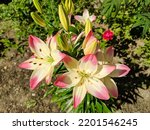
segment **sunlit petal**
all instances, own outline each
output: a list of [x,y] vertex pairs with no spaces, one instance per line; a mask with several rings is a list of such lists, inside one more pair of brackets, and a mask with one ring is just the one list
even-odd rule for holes
[[32,57],[34,58],[31,58],[25,61],[20,64],[19,65],[20,68],[29,69],[30,70],[34,70],[38,67],[41,66],[41,65],[46,63],[47,62],[41,59],[39,59]]
[[46,58],[50,56],[50,50],[46,44],[40,39],[34,36],[30,35],[29,38],[29,46],[32,52],[35,53],[36,56],[42,58]]
[[93,35],[92,29],[87,35],[84,40],[82,46],[83,50],[85,48],[88,42],[90,43],[94,41],[95,39],[95,37]]
[[69,72],[65,73],[57,77],[56,82],[55,80],[54,85],[59,87],[62,88],[67,88],[75,86],[79,83],[81,79],[80,75],[77,74],[79,73],[73,72]]
[[116,69],[109,75],[112,77],[122,77],[128,74],[130,70],[131,69],[127,66],[123,64],[116,64]]
[[50,47],[51,51],[55,50],[56,49],[57,51],[57,47],[58,43],[57,44],[58,41],[57,40],[59,33],[56,34],[56,35],[52,37],[50,44]]
[[86,86],[88,93],[89,93],[94,96],[100,99],[107,100],[109,99],[109,96],[107,88],[105,86],[102,82],[102,81],[99,80],[95,78],[92,79],[92,78],[88,80],[87,79]]
[[96,76],[99,80],[100,79],[107,76],[108,75],[115,70],[116,66],[114,65],[99,65],[96,73],[95,74],[95,78]]
[[54,67],[52,66],[48,74],[45,78],[45,80],[47,84],[50,84],[51,80],[53,75]]
[[82,85],[79,84],[78,86],[74,87],[73,92],[74,106],[74,108],[77,108],[80,103],[81,103],[85,96],[87,91],[85,85],[86,84],[80,84]]
[[30,78],[30,87],[32,90],[36,88],[39,83],[49,74],[51,67],[48,67],[51,65],[48,64],[44,64],[46,65],[43,65],[35,70],[33,72]]
[[62,59],[63,61],[63,59],[66,55],[58,50],[52,50],[51,53],[51,55],[53,59],[54,60],[53,65],[57,65]]
[[91,74],[96,72],[97,71],[98,63],[95,55],[93,54],[89,54],[80,59],[79,64],[79,70],[82,72],[86,72],[84,73],[90,74],[91,72]]

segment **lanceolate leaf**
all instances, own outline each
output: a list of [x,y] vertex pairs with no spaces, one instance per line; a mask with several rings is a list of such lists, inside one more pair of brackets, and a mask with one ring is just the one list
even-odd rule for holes
[[[111,16],[112,12],[116,12],[115,13],[116,16],[119,11],[121,6],[121,4],[123,0],[106,0],[103,2],[103,6],[102,15],[103,15],[109,18]],[[127,1],[128,0],[124,1],[127,2]]]

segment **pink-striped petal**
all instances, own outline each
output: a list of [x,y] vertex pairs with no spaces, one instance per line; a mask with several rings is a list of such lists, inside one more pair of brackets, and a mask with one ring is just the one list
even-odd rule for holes
[[108,91],[104,84],[102,83],[103,82],[95,78],[92,78],[88,80],[87,79],[86,86],[88,93],[89,93],[94,96],[100,99],[107,100],[110,98],[109,95]]
[[95,77],[97,77],[99,79],[106,77],[108,75],[116,69],[116,66],[114,65],[99,65],[96,73],[95,72]]
[[56,82],[55,80],[54,85],[59,87],[62,88],[67,88],[75,86],[79,83],[81,79],[80,75],[77,74],[79,73],[73,72],[69,72],[65,73],[57,77]]
[[114,48],[111,46],[107,48],[105,54],[106,61],[110,62],[111,63],[112,63],[114,55]]
[[74,16],[75,19],[81,23],[85,24],[85,20],[84,20],[83,16],[75,15],[77,16]]
[[96,20],[96,16],[95,15],[91,15],[89,18],[90,21],[92,22]]
[[36,88],[39,83],[49,74],[51,68],[50,66],[49,68],[50,64],[47,64],[43,65],[35,70],[33,72],[30,78],[30,87],[32,90]]
[[48,75],[45,77],[45,80],[47,84],[50,84],[51,80],[53,75],[54,67],[51,67],[51,68]]
[[104,79],[104,83],[106,86],[111,96],[115,97],[116,99],[118,96],[118,89],[115,82],[114,81],[114,80],[108,77],[105,77]]
[[67,55],[63,58],[63,61],[65,65],[65,66],[68,70],[77,69],[78,61],[75,59]]
[[89,54],[80,59],[79,64],[79,70],[84,73],[88,74],[92,74],[96,72],[97,71],[98,63],[95,55],[93,54]]
[[52,37],[50,44],[50,47],[51,51],[56,49],[57,51],[58,39],[57,41],[59,33],[56,34],[56,35]]
[[40,39],[34,36],[30,35],[29,38],[29,46],[32,52],[36,54],[34,55],[41,58],[46,58],[50,56],[50,50],[46,44]]
[[52,50],[51,53],[51,55],[54,61],[53,64],[56,65],[61,61],[63,60],[63,59],[66,55],[58,50]]
[[29,69],[30,70],[34,70],[38,67],[41,66],[41,65],[46,63],[47,62],[41,59],[39,59],[32,57],[34,58],[31,58],[25,61],[20,64],[19,65],[20,68]]
[[128,74],[130,70],[131,69],[127,66],[123,64],[116,64],[116,69],[109,75],[112,77],[122,77]]
[[84,40],[82,46],[83,50],[85,48],[88,42],[90,43],[94,41],[95,41],[96,38],[94,36],[92,30],[87,34],[87,35]]
[[94,39],[92,40],[94,41],[91,41],[87,42],[87,44],[85,48],[84,49],[84,55],[91,54],[95,54],[97,47],[97,42],[96,38]]
[[75,87],[74,87],[73,91],[73,95],[74,105],[73,103],[74,107],[75,108],[79,107],[78,106],[83,100],[85,96],[87,91],[85,85],[86,84],[81,84],[79,85]]

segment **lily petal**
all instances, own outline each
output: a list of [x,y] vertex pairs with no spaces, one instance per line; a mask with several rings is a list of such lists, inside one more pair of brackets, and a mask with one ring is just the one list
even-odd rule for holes
[[114,65],[99,65],[98,68],[97,73],[96,71],[95,77],[98,77],[96,78],[100,79],[107,76],[108,75],[115,70],[116,66]]
[[38,67],[41,66],[41,65],[46,63],[47,62],[41,59],[38,59],[33,57],[33,59],[31,56],[31,58],[25,61],[20,64],[19,65],[20,68],[29,69],[30,70],[34,70]]
[[131,69],[127,66],[123,64],[116,64],[116,69],[109,75],[112,77],[122,77],[128,74],[130,70]]
[[103,52],[102,52],[99,48],[95,54],[97,58],[97,59],[101,66],[101,63],[103,63],[105,59]]
[[50,44],[50,47],[51,51],[56,49],[57,51],[57,44],[58,46],[57,40],[59,33],[56,34],[56,35],[52,37]]
[[86,72],[84,73],[90,74],[91,73],[92,74],[96,72],[97,71],[98,63],[95,55],[93,54],[89,54],[80,59],[79,64],[79,70],[82,72]]
[[106,51],[105,55],[106,61],[110,62],[111,63],[112,63],[114,55],[114,48],[111,46],[107,48]]
[[85,20],[86,21],[89,17],[89,12],[86,8],[83,13],[83,17]]
[[97,46],[97,40],[95,39],[93,39],[93,41],[87,43],[86,47],[84,49],[84,53],[85,55],[90,54],[95,54]]
[[99,80],[95,78],[91,79],[93,78],[89,79],[86,83],[86,87],[88,92],[89,93],[94,96],[100,99],[107,100],[109,99],[109,96],[108,91],[104,84],[103,85],[102,81]]
[[30,78],[30,87],[32,90],[35,89],[38,84],[49,74],[51,68],[50,66],[49,68],[50,64],[46,64],[42,66],[33,71],[33,72]]
[[46,44],[40,39],[34,36],[30,35],[29,38],[29,46],[32,52],[35,53],[36,56],[42,58],[46,58],[50,56],[50,50]]
[[54,60],[53,64],[56,65],[63,59],[66,55],[58,50],[52,50],[51,53],[51,55]]
[[82,46],[83,50],[85,48],[87,43],[89,42],[90,43],[94,41],[96,39],[93,34],[92,29],[87,35],[84,40]]
[[50,84],[54,70],[54,67],[51,67],[51,68],[48,75],[45,77],[45,80],[47,84]]
[[118,89],[115,82],[114,81],[114,80],[108,77],[105,77],[104,79],[104,83],[106,86],[109,92],[113,97],[117,98],[118,96]]
[[77,74],[79,73],[73,72],[66,72],[68,73],[64,73],[63,75],[58,76],[55,82],[54,81],[54,85],[59,87],[62,88],[67,88],[75,86],[79,83],[81,79],[80,75]]
[[78,61],[75,59],[67,55],[66,55],[63,60],[64,63],[66,68],[69,70],[72,69],[76,69],[78,64]]
[[96,16],[95,15],[91,15],[89,18],[90,21],[92,22],[96,20]]
[[87,91],[85,85],[83,84],[80,86],[81,85],[74,87],[73,92],[74,106],[74,108],[77,108],[80,103],[81,103],[85,96]]
[[75,15],[77,16],[74,16],[75,19],[81,23],[85,24],[85,20],[84,20],[83,16]]

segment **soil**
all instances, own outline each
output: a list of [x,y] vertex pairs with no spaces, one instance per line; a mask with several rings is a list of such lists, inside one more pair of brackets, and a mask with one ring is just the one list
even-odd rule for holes
[[24,55],[16,55],[16,51],[14,50],[10,50],[7,55],[7,58],[0,59],[0,112],[20,112],[18,113],[25,112],[49,112],[47,113],[54,112],[59,112],[59,110],[56,104],[54,104],[50,103],[51,97],[51,96],[45,97],[47,98],[42,98],[44,94],[44,92],[43,91],[38,89],[38,87],[36,90],[32,91],[29,89],[29,80],[31,73],[31,71],[25,70],[18,68],[18,64],[25,60],[29,57],[28,53],[27,53]]
[[[49,112],[47,113],[56,112],[60,112],[59,109],[56,104],[53,104],[49,101],[51,101],[51,96],[46,97],[42,98],[44,94],[44,91],[37,88],[36,90],[31,91],[29,87],[29,79],[32,71],[25,70],[18,68],[18,64],[25,60],[29,58],[29,52],[26,53],[18,56],[15,50],[11,50],[7,53],[6,57],[8,58],[1,58],[0,61],[0,112],[9,112],[7,113],[14,112],[12,113],[17,112],[21,113],[25,112]],[[120,108],[123,108],[117,111],[118,112],[150,112],[150,100],[149,102],[150,96],[150,88],[148,89],[138,89],[138,94],[141,95],[137,97],[136,101],[132,104],[126,103]]]

